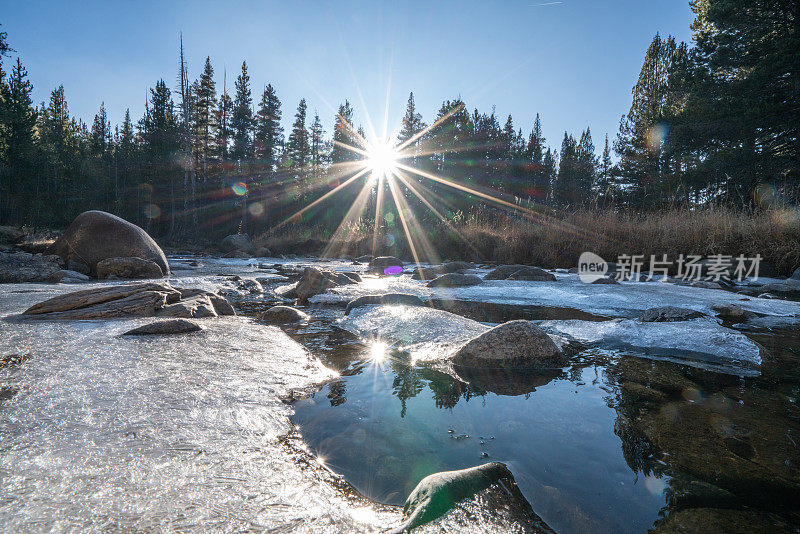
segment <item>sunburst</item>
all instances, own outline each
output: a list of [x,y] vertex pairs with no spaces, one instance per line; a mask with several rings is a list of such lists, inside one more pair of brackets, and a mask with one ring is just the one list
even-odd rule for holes
[[[347,120],[339,116],[339,123],[344,125],[355,144],[350,144],[334,141],[335,145],[354,153],[354,160],[335,164],[337,178],[353,174],[338,185],[284,220],[278,226],[298,221],[304,213],[358,180],[363,179],[361,190],[331,238],[323,254],[326,258],[332,256],[334,243],[346,241],[355,223],[361,218],[367,208],[372,191],[375,191],[374,219],[372,250],[377,252],[385,191],[389,192],[398,215],[407,243],[415,262],[419,266],[423,261],[435,262],[440,260],[437,250],[427,239],[417,220],[402,193],[401,185],[413,195],[471,249],[476,250],[458,231],[434,204],[439,198],[424,185],[424,181],[441,185],[479,198],[498,207],[521,214],[535,223],[554,224],[548,216],[511,201],[503,199],[498,191],[477,188],[421,168],[414,165],[414,159],[431,153],[419,149],[418,144],[429,134],[444,124],[465,107],[462,102],[432,124],[396,145],[392,144],[388,137],[379,137],[373,133],[372,139],[364,139]],[[575,233],[575,229],[565,227],[563,222],[556,222],[561,232]],[[444,152],[457,152],[464,147],[446,147],[437,149]],[[375,131],[370,123],[369,131]]]

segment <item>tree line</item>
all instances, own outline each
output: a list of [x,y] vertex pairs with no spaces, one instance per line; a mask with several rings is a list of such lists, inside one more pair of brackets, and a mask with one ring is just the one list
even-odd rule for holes
[[[411,93],[396,142],[410,141],[408,165],[479,191],[483,190],[532,209],[600,208],[647,210],[725,203],[745,207],[797,199],[797,178],[800,167],[800,36],[796,1],[692,0],[694,38],[692,45],[656,35],[647,51],[628,113],[622,117],[616,140],[604,139],[599,155],[588,127],[576,137],[566,131],[557,149],[548,146],[537,114],[527,135],[509,115],[504,121],[492,112],[469,111],[460,97],[443,102],[428,131]],[[258,232],[269,228],[340,184],[354,171],[346,163],[362,157],[342,145],[358,146],[365,129],[353,125],[353,108],[347,100],[337,108],[332,135],[328,136],[316,111],[311,113],[306,99],[299,99],[290,131],[282,130],[283,105],[271,83],[255,92],[245,61],[229,88],[226,73],[221,82],[208,56],[198,79],[190,80],[182,42],[179,51],[177,87],[170,88],[162,78],[150,88],[143,116],[134,122],[128,109],[121,124],[112,126],[102,103],[90,126],[70,115],[63,85],[53,89],[48,100],[35,107],[31,97],[33,86],[20,59],[6,64],[11,52],[5,31],[0,33],[0,222],[62,227],[84,209],[105,209],[133,221],[159,237],[176,239],[216,236],[239,230]],[[467,209],[481,198],[418,178],[418,190],[451,214]],[[355,185],[342,191],[342,200],[323,203],[304,215],[335,228],[357,196]],[[408,204],[422,206],[412,194]]]

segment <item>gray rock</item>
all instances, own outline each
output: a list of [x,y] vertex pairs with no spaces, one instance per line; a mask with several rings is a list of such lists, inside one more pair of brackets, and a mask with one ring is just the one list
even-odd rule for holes
[[72,259],[83,263],[89,267],[92,274],[96,274],[97,263],[108,258],[126,258],[135,257],[155,262],[164,274],[169,274],[169,268],[163,252],[153,239],[141,228],[112,214],[100,211],[88,211],[78,215],[65,232],[50,248],[51,253],[56,254],[66,262]]
[[58,262],[58,257],[54,256],[49,256],[35,255],[23,252],[17,253],[0,253],[0,283],[11,283],[44,282],[53,281],[57,281],[61,278],[56,276],[62,269]]
[[798,267],[793,273],[790,278],[796,280],[800,280],[800,267]]
[[373,257],[369,263],[369,271],[378,274],[384,274],[386,269],[390,267],[403,267],[403,262],[398,258],[390,256]]
[[615,278],[607,277],[601,277],[591,282],[592,284],[609,285],[619,284],[619,283]]
[[349,315],[352,310],[359,307],[369,305],[390,305],[392,304],[414,306],[424,306],[425,304],[420,297],[411,294],[397,293],[388,293],[386,294],[361,296],[349,302],[346,308],[345,314]]
[[0,244],[16,244],[21,243],[24,239],[26,235],[24,231],[20,228],[12,226],[0,226]]
[[91,272],[89,266],[84,263],[74,259],[69,259],[66,263],[67,270],[74,271],[88,276]]
[[303,272],[299,281],[294,289],[294,295],[301,300],[306,300],[312,296],[324,292],[328,289],[338,286],[356,283],[361,278],[353,273],[339,273],[332,271],[325,270],[314,267],[306,267]]
[[161,317],[195,318],[214,317],[218,315],[211,300],[207,294],[199,294],[189,298],[182,299],[178,302],[163,307],[156,312],[155,315]]
[[484,281],[479,276],[456,273],[449,273],[440,276],[432,280],[425,285],[428,287],[457,287],[472,286],[480,284]]
[[101,319],[131,317],[150,317],[166,306],[169,294],[161,291],[140,291],[122,298],[96,304],[90,306],[47,313],[34,314],[24,313],[38,319]]
[[[405,532],[435,520],[443,516],[459,503],[472,498],[497,484],[501,495],[511,495],[517,501],[516,506],[522,509],[525,523],[533,523],[538,529],[526,532],[552,532],[532,511],[530,505],[524,498],[518,488],[511,472],[503,463],[493,462],[462,470],[438,472],[430,475],[421,480],[411,493],[405,502],[403,511],[406,522],[393,532]],[[489,501],[488,506],[493,507]]]
[[222,316],[235,316],[236,313],[232,305],[223,297],[215,293],[197,288],[183,288],[179,290],[182,299],[191,298],[198,295],[204,295],[208,297],[212,304],[217,315]]
[[536,267],[521,265],[504,265],[494,269],[485,276],[484,280],[504,280],[541,281],[556,281],[556,277],[553,274]]
[[116,257],[102,260],[98,262],[95,269],[97,278],[102,279],[114,278],[115,279],[145,279],[160,278],[164,276],[162,269],[155,262],[136,257]]
[[722,285],[716,282],[704,281],[696,281],[690,283],[689,286],[692,287],[702,288],[709,289],[723,289]]
[[454,273],[475,268],[475,265],[469,262],[457,261],[449,262],[436,266],[424,267],[420,267],[415,270],[412,275],[412,279],[418,280],[422,279],[427,280],[431,280],[443,274]]
[[86,282],[91,280],[87,275],[77,272],[69,270],[61,270],[51,277],[50,281],[61,283],[79,283]]
[[639,320],[643,322],[670,322],[691,320],[696,318],[703,317],[703,313],[695,310],[670,306],[650,308],[646,310],[639,316]]
[[534,369],[554,369],[563,367],[568,361],[563,352],[542,329],[528,321],[517,320],[504,323],[472,339],[456,352],[452,359],[454,366],[459,367],[511,369],[519,368]]
[[128,331],[122,335],[167,335],[188,333],[202,330],[199,324],[185,319],[172,319],[170,320],[157,321]]
[[533,281],[557,281],[556,277],[552,274],[540,268],[527,266],[513,273],[506,279],[510,280]]
[[254,252],[254,246],[247,234],[233,234],[225,237],[220,244],[220,249],[224,252],[241,252],[250,253]]
[[32,306],[22,313],[26,315],[35,315],[81,309],[125,298],[143,292],[158,292],[166,295],[165,303],[174,303],[180,299],[181,294],[169,285],[161,283],[141,283],[139,284],[121,285],[78,291],[57,296]]
[[354,260],[360,263],[370,263],[374,256],[370,255],[364,255],[359,257],[358,257]]
[[725,304],[723,305],[713,306],[711,310],[717,312],[717,317],[730,320],[744,321],[754,314],[748,312],[736,304]]
[[288,306],[278,305],[270,308],[261,314],[260,319],[270,324],[278,325],[279,324],[292,324],[305,322],[310,319],[309,315],[295,308]]

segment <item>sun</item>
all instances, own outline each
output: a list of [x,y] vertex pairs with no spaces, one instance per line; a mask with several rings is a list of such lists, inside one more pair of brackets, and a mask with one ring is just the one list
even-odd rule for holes
[[370,179],[375,180],[392,176],[397,170],[398,162],[401,156],[398,150],[387,141],[383,140],[378,140],[368,144],[366,151],[366,165],[371,174]]

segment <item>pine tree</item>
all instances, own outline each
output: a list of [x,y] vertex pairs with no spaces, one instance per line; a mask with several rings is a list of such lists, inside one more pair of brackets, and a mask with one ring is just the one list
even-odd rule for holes
[[[409,139],[426,128],[427,125],[423,122],[421,114],[416,111],[415,102],[413,92],[411,92],[408,98],[406,112],[402,120],[402,125],[397,140],[401,143]],[[419,142],[416,143],[418,147]]]
[[[5,149],[0,155],[0,159],[8,170],[9,186],[14,189],[18,188],[25,173],[30,170],[35,151],[35,140],[36,112],[32,105],[31,95],[33,88],[31,83],[27,78],[27,72],[18,58],[11,72],[7,86],[3,88],[4,92],[2,106],[4,127],[3,132],[3,139],[0,144]],[[28,201],[33,199],[24,199]]]
[[111,133],[111,125],[108,119],[103,101],[99,111],[94,118],[91,131],[90,146],[91,151],[94,157],[99,158],[105,158],[110,148],[112,134]]
[[264,90],[257,114],[256,119],[255,144],[256,148],[256,155],[264,164],[268,172],[275,172],[279,167],[283,142],[283,129],[280,122],[282,114],[281,109],[281,104],[272,86],[268,84]]
[[224,88],[219,100],[217,111],[217,124],[215,146],[218,151],[220,159],[224,161],[229,159],[230,151],[230,140],[233,134],[231,126],[231,120],[233,109],[233,102]]
[[[184,54],[181,34],[180,47],[180,57],[179,74],[181,102],[180,107],[181,111],[179,124],[179,128],[182,140],[184,176],[183,187],[183,214],[186,218],[191,214],[191,229],[197,228],[198,222],[198,216],[196,206],[196,178],[194,148],[195,147],[193,125],[194,120],[193,115],[196,109],[195,98],[188,77],[188,69]],[[174,188],[170,192],[172,205],[170,224],[170,236],[174,235],[176,229],[177,219],[175,204],[175,193]]]
[[664,41],[657,33],[646,53],[644,63],[637,82],[632,91],[633,100],[629,113],[622,118],[615,148],[620,157],[619,167],[621,176],[628,183],[632,204],[642,207],[656,207],[664,201],[663,179],[668,167],[665,148],[667,130],[666,125],[670,118],[670,113],[667,106],[669,97],[669,76],[677,48],[674,39],[670,36]]
[[253,125],[252,100],[250,86],[250,78],[248,74],[246,62],[243,62],[241,74],[237,78],[235,84],[236,93],[233,105],[233,110],[231,122],[231,127],[233,131],[233,146],[232,157],[239,159],[244,159],[250,157],[252,150],[252,144],[251,133]]
[[324,132],[320,118],[316,110],[313,121],[309,130],[310,140],[310,144],[309,153],[313,176],[315,184],[320,179],[324,173],[324,168],[327,158],[326,156],[328,151],[324,137]]
[[599,163],[595,188],[597,201],[598,205],[606,206],[613,203],[614,198],[613,179],[612,174],[613,164],[611,157],[608,135],[606,133],[603,152]]
[[800,45],[798,23],[800,11],[796,0],[753,0],[743,4],[728,0],[693,0],[690,4],[696,16],[692,25],[696,46],[673,71],[673,80],[679,88],[679,115],[675,123],[676,143],[680,144],[681,155],[689,155],[696,181],[705,180],[706,189],[701,194],[707,198],[717,193],[722,198],[739,204],[753,202],[753,192],[761,182],[771,182],[795,199],[800,197],[800,93]]
[[199,159],[201,165],[203,182],[208,179],[208,164],[214,152],[214,138],[213,133],[216,129],[217,111],[217,100],[213,68],[210,61],[210,57],[206,57],[204,69],[196,86],[195,99],[194,129],[198,147]]
[[576,148],[576,159],[577,171],[575,187],[580,199],[580,205],[587,206],[591,199],[592,188],[595,184],[596,179],[598,162],[593,141],[591,135],[590,128],[588,127],[582,134]]
[[288,146],[287,150],[288,160],[288,166],[293,169],[304,169],[307,165],[309,161],[310,148],[309,143],[309,133],[305,126],[306,122],[307,107],[305,99],[302,98],[298,106],[291,132],[288,139]]
[[333,137],[333,145],[331,155],[331,161],[334,164],[355,160],[355,153],[339,145],[342,144],[359,147],[361,145],[355,139],[353,135],[353,126],[352,122],[353,110],[347,99],[344,104],[340,105],[336,116]]

